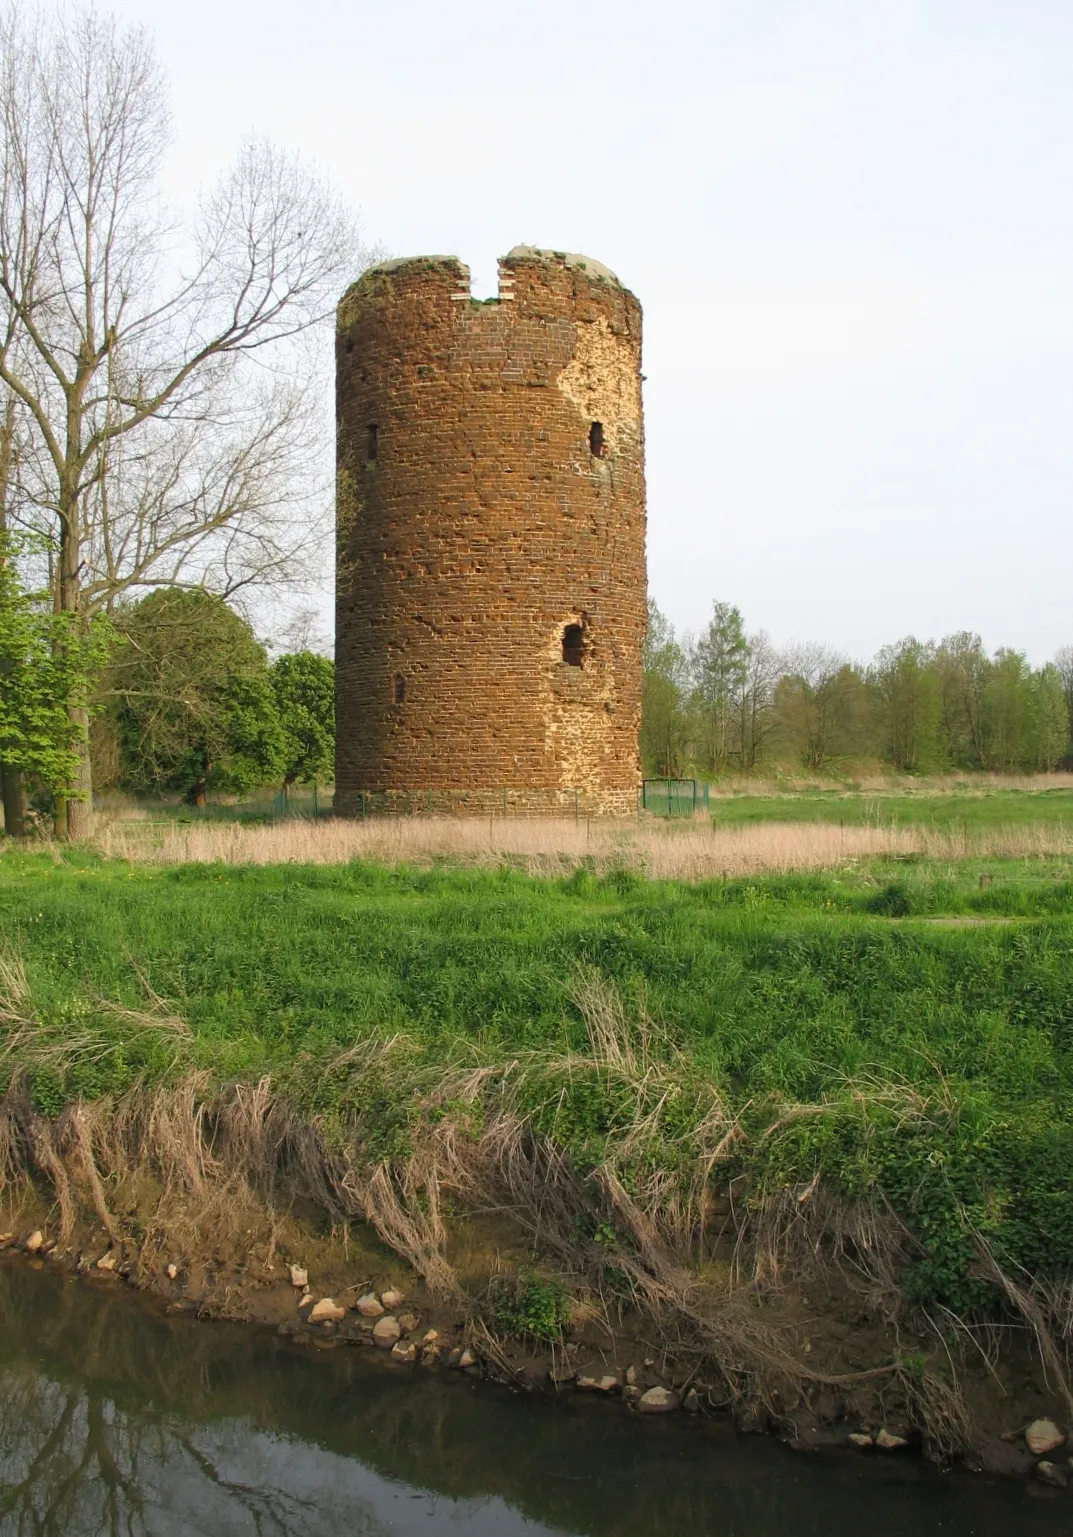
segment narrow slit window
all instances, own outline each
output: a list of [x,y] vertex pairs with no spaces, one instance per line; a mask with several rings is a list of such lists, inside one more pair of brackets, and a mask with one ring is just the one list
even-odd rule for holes
[[378,426],[370,423],[367,427],[367,462],[371,463],[376,461],[378,456]]
[[405,702],[406,692],[406,682],[402,674],[396,674],[393,681],[393,698],[395,704],[401,704]]
[[604,431],[603,424],[598,421],[593,421],[590,426],[589,439],[590,453],[596,457],[604,457]]
[[583,663],[584,630],[580,624],[570,624],[565,627],[562,640],[562,655],[564,663],[570,666],[581,667]]

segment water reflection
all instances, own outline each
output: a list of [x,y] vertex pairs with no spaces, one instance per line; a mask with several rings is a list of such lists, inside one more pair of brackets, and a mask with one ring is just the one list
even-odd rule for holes
[[14,1260],[0,1267],[0,1533],[84,1534],[318,1537],[467,1533],[479,1537],[558,1532],[597,1537],[656,1537],[685,1532],[723,1537],[849,1537],[868,1527],[870,1536],[1025,1537],[1068,1529],[1067,1501],[1040,1502],[1018,1487],[941,1476],[926,1468],[875,1459],[811,1459],[755,1439],[736,1440],[726,1428],[675,1421],[639,1421],[605,1404],[574,1400],[558,1406],[513,1397],[464,1380],[397,1369],[362,1352],[303,1350],[252,1330],[161,1318],[127,1295],[104,1294]]

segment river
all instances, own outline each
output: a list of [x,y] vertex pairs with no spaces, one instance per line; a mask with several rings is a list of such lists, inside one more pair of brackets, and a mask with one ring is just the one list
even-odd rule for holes
[[559,1404],[511,1393],[449,1373],[400,1367],[355,1348],[300,1347],[257,1329],[165,1316],[121,1288],[79,1283],[21,1259],[0,1263],[0,1532],[81,1537],[106,1533],[168,1537],[343,1537],[579,1534],[585,1537],[863,1537],[1030,1537],[1069,1532],[1070,1498],[962,1473],[942,1473],[917,1461],[872,1455],[797,1453],[760,1437],[739,1437],[725,1424],[674,1417],[641,1420],[615,1404],[569,1397]]

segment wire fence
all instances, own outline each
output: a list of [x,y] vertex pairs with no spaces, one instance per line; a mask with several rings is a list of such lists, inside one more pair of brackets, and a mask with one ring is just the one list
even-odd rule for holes
[[135,797],[104,795],[94,797],[95,809],[119,820],[132,816],[152,822],[269,822],[293,819],[313,819],[331,813],[332,794],[315,785],[299,785],[280,789],[267,787],[241,800],[212,800],[201,806],[194,806],[177,798]]
[[645,779],[642,786],[642,809],[655,816],[670,817],[693,817],[699,811],[707,813],[709,809],[709,784],[692,779],[668,779]]
[[558,818],[580,822],[611,817],[691,818],[710,810],[710,785],[693,779],[645,779],[638,790],[592,791],[580,787],[538,791],[513,788],[467,788],[352,792],[336,796],[331,788],[309,785],[265,789],[240,800],[214,800],[199,808],[165,798],[111,804],[110,797],[103,797],[97,807],[125,821],[124,812],[151,823],[279,822],[289,820],[313,820],[334,814],[365,821],[383,817],[422,818]]

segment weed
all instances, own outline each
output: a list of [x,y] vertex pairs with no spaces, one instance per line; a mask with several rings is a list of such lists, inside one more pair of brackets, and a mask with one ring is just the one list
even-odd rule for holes
[[570,1320],[571,1310],[569,1293],[559,1282],[534,1275],[495,1278],[488,1291],[489,1322],[501,1333],[548,1342],[558,1338],[563,1328]]

